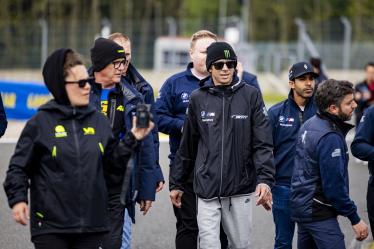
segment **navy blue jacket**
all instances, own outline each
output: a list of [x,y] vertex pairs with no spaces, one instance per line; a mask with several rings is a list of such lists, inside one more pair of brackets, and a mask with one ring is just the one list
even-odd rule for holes
[[[170,161],[170,165],[172,165],[175,157],[175,154],[179,147],[182,135],[182,132],[181,132],[186,114],[186,110],[189,103],[189,98],[192,92],[193,91],[199,88],[200,80],[192,74],[191,70],[194,64],[189,63],[186,70],[176,74],[167,79],[161,88],[159,94],[159,96],[156,101],[156,111],[158,118],[158,125],[159,131],[169,135],[169,139],[170,153],[169,157]],[[244,70],[242,81],[249,85],[251,85],[260,90],[260,88],[256,76],[245,71]]]
[[[361,100],[356,100],[357,106],[356,110],[355,108],[356,120],[356,126],[358,126],[362,116],[364,112],[370,105],[369,101],[367,100],[359,99]],[[363,94],[366,92],[370,92],[370,90],[367,82],[364,80],[356,85],[355,87],[355,91],[360,93]]]
[[7,120],[1,96],[0,94],[0,136],[1,138],[4,134],[7,127]]
[[361,120],[357,129],[355,137],[351,145],[351,150],[353,155],[361,160],[368,161],[368,165],[370,174],[369,184],[374,185],[373,179],[374,173],[374,124],[373,126],[374,120],[374,106],[370,106],[365,112]]
[[136,69],[130,62],[127,72],[126,76],[121,79],[122,81],[132,85],[143,97],[144,103],[151,105],[151,111],[155,125],[154,130],[153,128],[152,133],[154,144],[154,152],[156,159],[156,173],[155,171],[156,182],[164,182],[164,178],[159,162],[159,147],[158,124],[157,126],[158,120],[155,108],[154,93],[153,88]]
[[[148,200],[155,201],[155,195],[156,181],[155,176],[155,161],[153,136],[150,134],[141,141],[135,150],[134,166],[134,176],[129,189],[127,199],[127,203],[129,214],[134,219],[135,212],[134,208],[135,202],[133,201]],[[143,100],[141,94],[127,84],[121,82],[117,87],[120,87],[124,95],[125,118],[126,130],[130,130],[132,125],[132,118],[136,111],[136,104]],[[95,83],[91,85],[90,102],[99,110],[101,110],[101,85]]]
[[290,204],[292,208],[291,213],[292,219],[298,222],[309,222],[323,220],[341,215],[348,217],[353,226],[361,220],[358,215],[356,206],[349,196],[348,162],[349,158],[348,149],[345,140],[345,136],[352,126],[339,120],[336,116],[324,113],[316,115],[310,119],[302,126],[298,135],[294,169],[292,179]]
[[273,106],[269,110],[269,116],[272,129],[274,149],[273,153],[276,167],[275,182],[276,185],[290,186],[293,169],[294,165],[295,151],[298,132],[302,124],[316,113],[316,108],[313,96],[311,99],[306,105],[303,112],[293,99],[293,91],[291,90],[287,99]]
[[158,125],[159,131],[169,135],[169,139],[170,153],[169,157],[170,161],[170,165],[172,167],[175,156],[175,154],[179,147],[182,135],[182,129],[186,115],[186,110],[188,106],[190,94],[196,89],[198,89],[200,80],[192,74],[191,70],[193,66],[190,62],[185,71],[178,73],[167,79],[161,88],[159,94],[159,96],[156,100],[156,111],[158,118]]
[[316,91],[319,85],[320,84],[324,81],[328,79],[327,75],[326,75],[322,69],[321,68],[319,74],[318,72],[318,76],[319,77],[315,78],[315,91]]
[[261,91],[257,78],[257,76],[246,71],[243,71],[242,80],[243,81],[247,84],[252,86],[256,88],[261,92]]

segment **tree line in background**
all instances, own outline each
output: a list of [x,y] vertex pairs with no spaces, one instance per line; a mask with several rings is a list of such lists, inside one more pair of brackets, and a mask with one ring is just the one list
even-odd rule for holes
[[[222,21],[222,16],[230,17],[234,16],[241,17],[244,12],[248,14],[246,26],[248,31],[246,39],[252,41],[267,41],[288,42],[297,40],[297,28],[294,21],[298,16],[307,22],[315,40],[334,39],[334,29],[339,25],[329,21],[345,16],[351,21],[354,41],[373,41],[374,14],[374,1],[370,0],[244,0],[183,0],[179,1],[163,0],[125,0],[121,1],[105,0],[0,0],[0,58],[9,58],[16,64],[21,60],[26,64],[35,57],[39,56],[41,39],[40,20],[45,20],[48,25],[48,38],[49,50],[63,46],[68,46],[82,49],[84,54],[88,54],[93,38],[99,34],[103,24],[103,20],[108,20],[111,25],[111,30],[125,33],[135,41],[137,51],[146,51],[152,49],[155,37],[169,34],[168,22],[172,19],[175,24],[177,35],[189,36],[198,29],[206,28],[223,36],[219,25]],[[150,64],[144,56],[139,63],[143,65]],[[10,54],[16,50],[20,56],[14,59]],[[28,58],[20,55],[28,53]],[[0,67],[5,66],[0,61]],[[331,24],[326,27],[326,22]]]

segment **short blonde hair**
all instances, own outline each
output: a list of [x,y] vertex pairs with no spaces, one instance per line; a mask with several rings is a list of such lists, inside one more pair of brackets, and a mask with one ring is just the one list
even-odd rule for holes
[[108,39],[113,41],[117,39],[119,39],[125,42],[131,42],[129,37],[121,33],[117,32],[115,33],[111,33],[113,34],[109,35]]
[[217,35],[207,30],[199,30],[191,36],[190,48],[192,49],[195,45],[197,40],[204,38],[211,38],[215,40],[216,41],[218,40]]

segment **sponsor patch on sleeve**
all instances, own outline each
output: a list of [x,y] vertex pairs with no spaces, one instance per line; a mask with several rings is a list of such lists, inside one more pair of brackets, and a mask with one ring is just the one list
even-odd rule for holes
[[332,152],[331,157],[334,157],[332,158],[336,157],[340,157],[341,155],[341,149],[338,148],[336,149]]

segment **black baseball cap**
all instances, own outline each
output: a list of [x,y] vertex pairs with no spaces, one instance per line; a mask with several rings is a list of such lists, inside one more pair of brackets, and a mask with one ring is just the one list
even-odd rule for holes
[[289,80],[294,80],[294,79],[306,74],[312,74],[314,78],[318,77],[319,75],[313,71],[313,68],[311,64],[307,62],[300,62],[293,64],[290,70],[289,71]]

